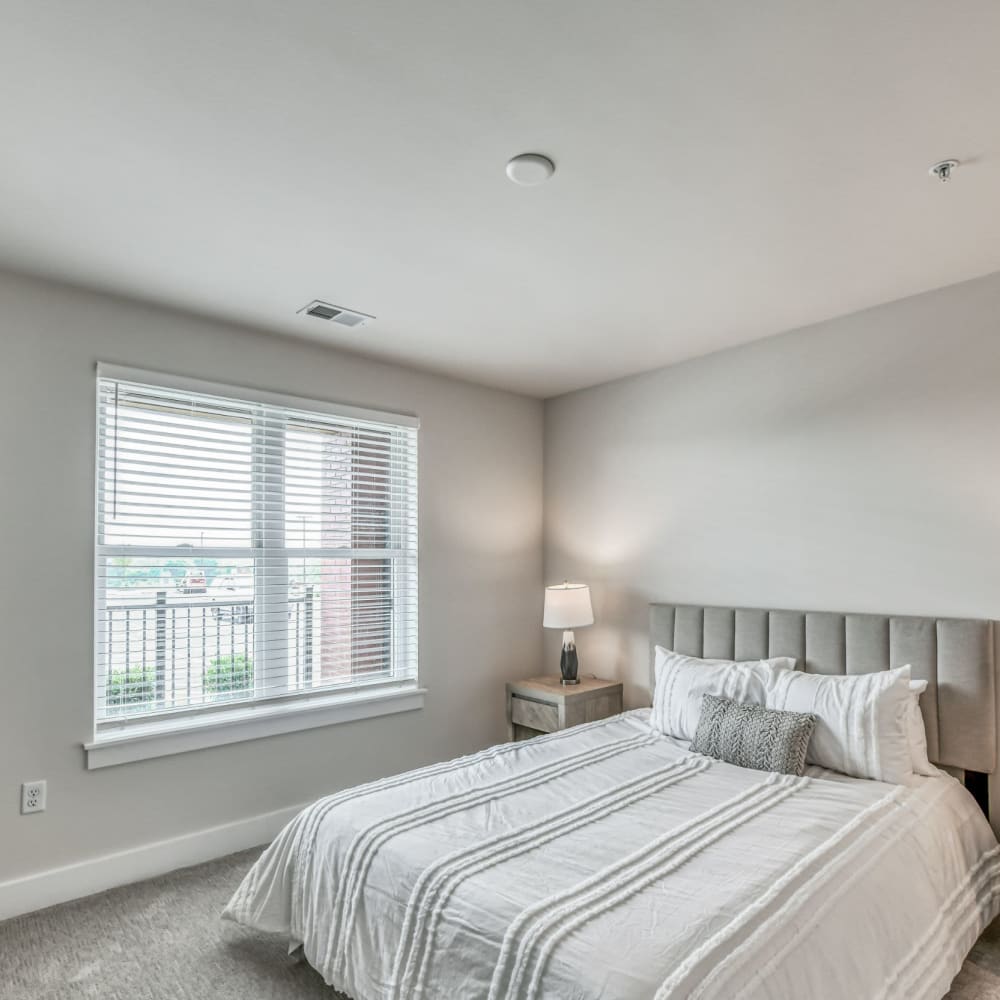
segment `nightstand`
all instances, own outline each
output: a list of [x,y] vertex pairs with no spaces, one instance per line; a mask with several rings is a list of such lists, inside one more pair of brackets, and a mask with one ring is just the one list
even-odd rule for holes
[[562,685],[558,676],[546,676],[506,683],[508,735],[510,740],[521,740],[583,723],[599,720],[622,712],[622,683],[594,678],[581,678],[578,685]]

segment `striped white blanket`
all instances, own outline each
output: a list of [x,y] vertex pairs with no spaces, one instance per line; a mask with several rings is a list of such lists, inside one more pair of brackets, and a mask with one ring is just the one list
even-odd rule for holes
[[304,810],[268,848],[232,898],[224,916],[256,928],[285,933],[329,983],[360,1000],[447,998],[610,1000],[893,998],[939,1000],[979,933],[1000,907],[1000,848],[979,809],[958,782],[946,777],[921,779],[908,788],[834,776],[817,768],[801,779],[764,774],[709,760],[648,729],[646,711],[633,713],[525,743],[512,744],[335,794]]

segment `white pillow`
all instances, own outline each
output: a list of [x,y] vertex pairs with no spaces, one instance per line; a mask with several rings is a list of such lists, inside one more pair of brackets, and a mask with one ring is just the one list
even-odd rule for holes
[[813,714],[817,720],[807,755],[807,761],[849,775],[904,785],[912,775],[909,729],[912,698],[910,691],[910,665],[888,671],[844,676],[782,671],[776,674],[767,694],[767,707]]
[[702,699],[706,693],[741,702],[764,705],[775,671],[792,672],[796,661],[789,657],[739,662],[688,657],[657,646],[654,661],[655,687],[650,723],[653,728],[667,735],[687,740],[693,740],[700,716]]
[[919,705],[919,697],[927,689],[928,680],[911,680],[909,684],[910,698],[910,705],[908,713],[908,738],[912,768],[915,774],[930,776],[939,776],[942,772],[929,762],[926,731],[922,714]]

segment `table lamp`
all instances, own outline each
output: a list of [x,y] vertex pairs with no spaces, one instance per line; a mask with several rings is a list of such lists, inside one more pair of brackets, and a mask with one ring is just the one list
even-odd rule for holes
[[562,685],[578,685],[578,660],[575,643],[574,628],[588,626],[594,623],[589,587],[583,584],[565,582],[560,585],[546,587],[544,605],[543,628],[563,629],[563,640],[560,664]]

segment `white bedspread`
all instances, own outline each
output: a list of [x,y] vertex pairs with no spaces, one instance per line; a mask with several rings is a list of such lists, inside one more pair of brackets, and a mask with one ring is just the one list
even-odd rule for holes
[[608,1000],[897,998],[940,1000],[979,933],[997,912],[1000,898],[1000,849],[984,817],[963,787],[951,777],[920,778],[912,788],[837,777],[815,768],[804,778],[778,777],[707,759],[650,730],[643,710],[528,742],[498,746],[478,754],[345,791],[315,803],[289,824],[246,876],[224,915],[252,927],[285,933],[327,981],[359,1000],[446,998]]

